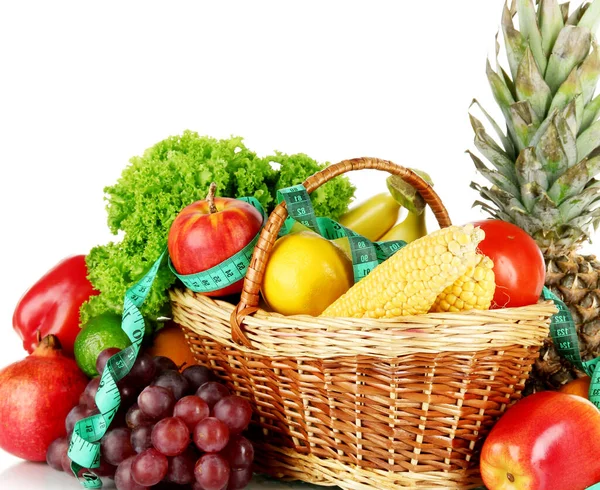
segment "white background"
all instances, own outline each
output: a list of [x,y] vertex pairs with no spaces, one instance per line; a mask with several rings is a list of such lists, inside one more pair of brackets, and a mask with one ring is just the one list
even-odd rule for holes
[[[248,147],[263,156],[277,149],[287,153],[304,152],[318,160],[333,162],[357,156],[376,156],[428,171],[456,223],[485,217],[479,209],[470,209],[477,196],[467,185],[476,175],[465,149],[474,148],[467,113],[472,97],[477,97],[501,122],[485,78],[485,58],[493,52],[493,39],[498,28],[503,0],[355,1],[302,1],[190,2],[3,2],[0,9],[0,251],[3,263],[0,276],[0,367],[23,357],[24,353],[11,327],[12,310],[22,293],[42,274],[66,255],[87,252],[92,246],[112,240],[105,223],[103,187],[114,183],[130,158],[162,139],[189,129],[214,137],[243,136]],[[43,467],[8,467],[18,461],[0,450],[0,488],[60,489],[67,481]],[[384,175],[372,171],[350,176],[358,186],[357,200],[384,189]],[[597,243],[587,249],[598,254]]]

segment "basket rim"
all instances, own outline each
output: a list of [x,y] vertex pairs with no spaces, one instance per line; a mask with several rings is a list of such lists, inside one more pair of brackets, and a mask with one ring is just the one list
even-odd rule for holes
[[229,320],[236,307],[233,303],[196,293],[186,288],[175,287],[170,292],[176,322],[190,330],[249,354],[262,354],[272,357],[302,357],[322,359],[336,357],[371,356],[381,358],[395,358],[401,355],[424,353],[459,352],[469,353],[487,350],[502,350],[512,345],[539,347],[549,332],[550,317],[558,311],[552,301],[541,301],[534,305],[493,310],[473,310],[459,313],[447,312],[382,319],[326,317],[314,317],[306,315],[285,316],[260,309],[245,319],[244,328],[252,346],[240,345],[232,340]]

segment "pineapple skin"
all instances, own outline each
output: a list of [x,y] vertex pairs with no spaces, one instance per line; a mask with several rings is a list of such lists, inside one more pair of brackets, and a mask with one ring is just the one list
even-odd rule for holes
[[[582,359],[589,360],[600,356],[600,262],[593,255],[581,255],[573,252],[567,255],[550,255],[546,257],[546,286],[566,304],[571,312],[578,334]],[[540,350],[540,354],[534,365],[524,391],[526,395],[539,391],[559,389],[563,385],[586,374],[578,370],[568,361],[560,357],[552,340],[548,337]]]

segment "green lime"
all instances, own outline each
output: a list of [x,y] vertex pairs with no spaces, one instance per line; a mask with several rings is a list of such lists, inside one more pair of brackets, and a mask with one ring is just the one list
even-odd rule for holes
[[105,313],[89,320],[84,326],[76,338],[74,346],[74,353],[77,364],[82,371],[89,377],[93,377],[98,375],[96,368],[96,360],[100,352],[111,347],[123,349],[131,344],[131,342],[121,327],[121,316],[117,314]]

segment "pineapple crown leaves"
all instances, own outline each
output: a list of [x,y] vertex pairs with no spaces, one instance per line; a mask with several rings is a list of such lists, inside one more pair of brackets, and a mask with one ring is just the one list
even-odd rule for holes
[[[486,73],[493,95],[506,121],[506,134],[475,99],[470,108],[470,120],[475,134],[475,146],[488,162],[468,151],[478,172],[493,185],[488,188],[475,183],[471,185],[484,200],[474,203],[494,217],[512,222],[522,227],[537,239],[542,249],[570,248],[589,237],[589,228],[600,223],[600,186],[594,178],[600,171],[600,95],[593,97],[600,75],[600,53],[593,34],[600,24],[600,0],[585,3],[569,14],[569,4],[551,0],[513,0],[510,6],[505,4],[502,12],[501,27],[509,70],[508,74],[499,63],[500,44],[496,35],[496,69],[487,60]],[[501,144],[488,134],[484,124],[471,113],[473,107],[478,107],[494,130]]]

